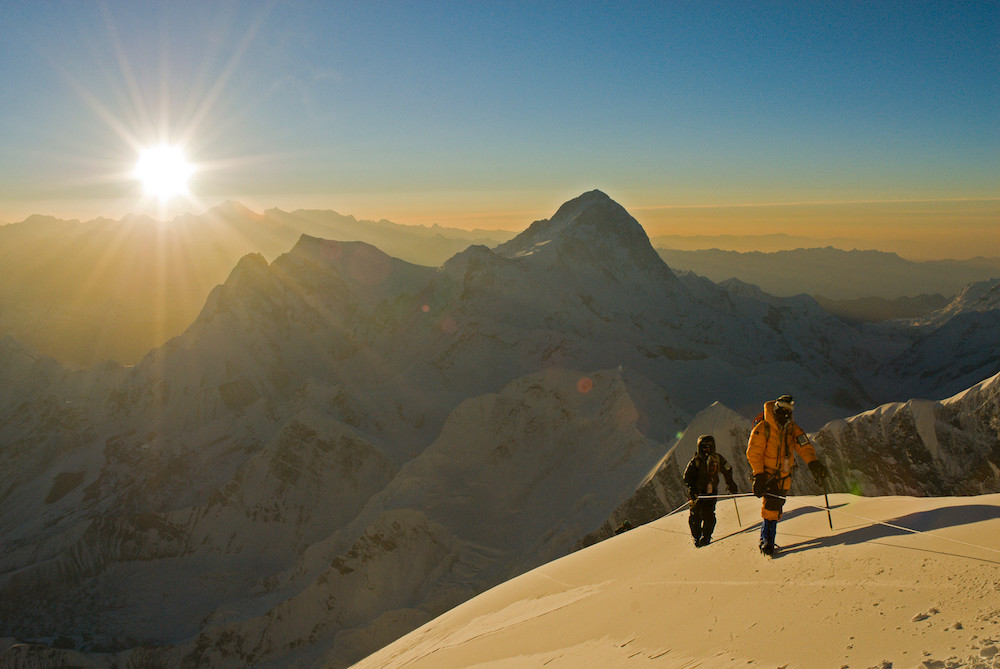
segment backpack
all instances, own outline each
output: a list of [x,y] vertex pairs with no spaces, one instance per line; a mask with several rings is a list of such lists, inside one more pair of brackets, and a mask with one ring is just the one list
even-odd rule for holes
[[764,424],[765,442],[769,440],[770,427],[770,423],[764,421],[764,414],[762,410],[754,419],[754,425],[751,429],[751,434],[758,425],[763,422]]
[[706,467],[709,477],[717,476],[721,473],[720,460],[720,455],[713,453],[708,456],[706,463]]

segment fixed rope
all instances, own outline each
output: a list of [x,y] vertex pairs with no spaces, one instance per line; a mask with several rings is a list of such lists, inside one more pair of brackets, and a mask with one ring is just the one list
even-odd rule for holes
[[[753,493],[736,493],[738,494],[718,495],[700,495],[695,499],[726,499],[753,496]],[[673,515],[686,508],[690,507],[691,502],[689,501],[683,504],[672,511],[666,514],[662,517],[668,517]]]
[[[1000,553],[1000,549],[983,546],[943,536],[926,531],[917,530],[886,522],[851,514],[829,506],[822,506],[803,502],[800,506],[824,510],[870,523],[880,525],[914,534],[920,534],[961,545],[994,553]],[[751,493],[739,493],[724,495],[700,495],[696,499],[724,499],[756,496]],[[690,506],[690,502],[686,502],[663,517],[669,517]],[[787,501],[791,497],[766,493],[765,496],[780,499]]]
[[[886,522],[867,518],[851,514],[835,509],[831,509],[833,512],[850,517],[872,523],[915,534],[922,534],[942,540],[995,553],[1000,553],[1000,549],[992,548],[946,537],[926,531],[916,530]],[[809,506],[815,508],[823,508],[816,505],[804,504],[804,506]]]
[[[983,546],[943,536],[927,531],[917,530],[886,522],[855,515],[827,506],[822,506],[803,502],[801,505],[806,507],[824,510],[867,522],[873,524],[882,525],[891,528],[915,534],[921,534],[942,540],[995,553],[1000,553],[1000,549]],[[790,498],[783,496],[768,494],[768,496],[786,500]]]

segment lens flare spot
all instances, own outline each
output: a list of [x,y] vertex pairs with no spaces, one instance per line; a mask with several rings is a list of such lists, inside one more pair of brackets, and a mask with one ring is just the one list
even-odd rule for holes
[[423,305],[422,305],[421,309],[424,313],[428,313],[430,310],[430,309],[429,305],[425,304]]
[[592,390],[594,384],[592,380],[588,377],[583,377],[578,380],[577,385],[577,389],[581,394],[585,394]]

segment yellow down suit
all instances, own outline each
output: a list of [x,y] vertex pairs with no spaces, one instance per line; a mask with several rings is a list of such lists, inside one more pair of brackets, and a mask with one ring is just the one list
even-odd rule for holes
[[[791,475],[796,465],[793,454],[797,453],[806,464],[818,459],[814,447],[802,429],[790,418],[783,428],[778,426],[774,413],[774,401],[769,401],[764,404],[763,418],[755,425],[750,434],[746,455],[754,476],[763,473],[768,477],[767,494],[786,496],[791,486]],[[761,517],[767,520],[780,520],[784,500],[764,494]]]

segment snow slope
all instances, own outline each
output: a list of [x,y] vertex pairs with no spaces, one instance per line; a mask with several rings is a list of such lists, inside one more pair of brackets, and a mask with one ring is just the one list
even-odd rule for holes
[[570,667],[867,667],[1000,667],[1000,495],[939,498],[882,497],[864,498],[839,493],[830,497],[833,531],[829,527],[822,497],[791,497],[777,535],[783,551],[771,560],[757,552],[758,500],[739,499],[740,526],[733,501],[719,503],[717,540],[698,550],[691,545],[684,510],[537,568],[488,591],[446,613],[357,664],[353,669],[410,669]]

